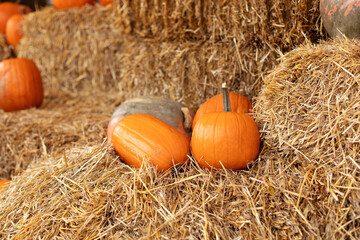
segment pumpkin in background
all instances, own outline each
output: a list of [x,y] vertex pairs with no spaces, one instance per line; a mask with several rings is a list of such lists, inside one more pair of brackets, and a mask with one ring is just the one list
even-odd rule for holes
[[[218,94],[211,98],[201,105],[197,111],[193,120],[192,127],[192,129],[194,129],[197,122],[204,114],[214,112],[222,112],[223,110],[223,94]],[[232,111],[239,113],[248,113],[250,112],[252,108],[252,104],[250,100],[244,96],[236,93],[229,93],[230,102]]]
[[24,15],[16,14],[12,16],[11,16],[7,22],[6,27],[6,34],[5,34],[8,44],[13,46],[15,49],[22,37],[23,36],[21,26],[21,22],[24,18]]
[[157,166],[158,171],[169,169],[174,164],[182,163],[186,161],[189,150],[189,142],[186,137],[170,125],[155,117],[147,114],[142,114],[140,113],[127,116],[118,122],[112,134],[111,141],[116,151],[122,160],[126,163],[137,168],[142,166],[144,158],[148,159],[154,166]]
[[111,136],[113,130],[118,122],[125,117],[133,114],[140,113],[148,114],[153,116],[167,123],[176,129],[187,137],[190,142],[192,120],[194,116],[193,111],[180,103],[170,99],[166,99],[158,97],[137,97],[125,101],[118,107],[117,107],[112,116],[107,128],[107,137],[110,142]]
[[3,2],[5,3],[0,3],[0,31],[1,33],[5,33],[6,29],[6,25],[8,20],[12,15],[19,14],[26,14],[31,12],[31,10],[28,6],[14,3],[8,2]]
[[87,4],[94,5],[96,1],[97,0],[52,0],[53,6],[57,9],[66,9],[75,7],[79,7],[83,6]]
[[4,180],[0,180],[0,189],[1,189],[11,181],[12,180],[6,179],[2,179]]
[[349,38],[360,38],[360,0],[320,0],[320,14],[325,28],[329,35],[333,37],[338,36],[342,36],[344,35]]
[[23,58],[14,58],[12,59],[3,60],[0,64],[0,108],[6,111],[14,111],[28,108],[33,107],[39,107],[42,103],[44,95],[42,80],[40,73],[37,67],[33,61],[29,59]]
[[246,169],[251,162],[257,158],[260,147],[260,136],[258,127],[256,123],[249,115],[242,113],[232,112],[230,107],[229,98],[225,86],[223,86],[223,104],[224,108],[223,112],[215,112],[204,114],[198,121],[195,126],[191,140],[191,149],[193,156],[198,163],[200,167],[207,168],[222,168],[235,170]]
[[109,5],[109,4],[113,3],[113,0],[99,0],[100,4],[103,6]]

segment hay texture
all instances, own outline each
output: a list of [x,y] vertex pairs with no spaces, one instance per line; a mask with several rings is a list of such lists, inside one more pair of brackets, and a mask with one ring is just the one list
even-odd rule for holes
[[12,55],[11,51],[8,44],[7,43],[6,38],[4,34],[0,34],[0,61],[10,58]]
[[359,67],[360,59],[360,44],[357,40],[338,39],[313,46],[307,45],[296,49],[283,57],[282,63],[273,70],[265,79],[264,87],[258,97],[254,107],[255,115],[262,129],[265,139],[265,144],[285,154],[291,155],[293,160],[288,168],[297,168],[302,182],[297,182],[301,189],[298,201],[296,206],[299,211],[305,217],[304,221],[308,221],[306,214],[316,201],[324,206],[318,208],[321,220],[327,226],[323,229],[327,234],[333,232],[344,238],[355,239],[359,238],[359,215],[360,183],[359,175],[360,167],[360,75]]
[[[321,193],[316,193],[311,198],[303,195],[301,184],[295,184],[304,180],[303,176],[299,177],[300,170],[288,164],[287,159],[277,159],[274,154],[268,154],[266,161],[260,160],[248,171],[217,171],[211,172],[199,169],[196,165],[191,164],[187,167],[157,175],[156,170],[147,164],[143,170],[130,168],[118,160],[112,148],[105,145],[97,144],[84,149],[75,148],[56,158],[51,158],[29,169],[21,176],[17,177],[0,193],[0,236],[5,239],[100,239],[237,239],[311,239],[311,235],[317,239],[336,232],[325,231],[328,222],[322,220],[322,210],[329,211],[316,199]],[[344,235],[340,228],[338,235]],[[331,223],[338,221],[331,218]]]
[[245,43],[269,44],[273,47],[277,47],[284,51],[286,47],[291,47],[304,41],[305,38],[312,39],[319,37],[318,25],[319,19],[318,0],[304,0],[300,1],[276,0],[265,1],[247,0],[243,1],[233,0],[221,1],[223,0],[181,0],[177,1],[157,0],[137,0],[133,1],[125,0],[120,0],[117,6],[119,11],[117,19],[125,32],[130,32],[145,37],[172,41],[182,39],[193,40],[204,40],[211,39],[217,41],[220,39],[236,39]]
[[105,138],[107,125],[116,104],[123,99],[120,95],[106,93],[88,94],[86,93],[75,95],[59,92],[47,92],[43,104],[39,109],[35,108],[14,112],[0,112],[0,179],[7,178],[21,174],[31,163],[36,162],[42,157],[55,156],[63,154],[64,150],[73,147],[86,145],[101,141]]
[[[116,89],[124,93],[128,97],[147,95],[169,97],[196,108],[207,99],[217,93],[222,82],[226,81],[231,90],[251,98],[255,95],[261,83],[261,79],[267,71],[275,66],[277,57],[290,48],[308,39],[312,40],[320,37],[318,33],[314,35],[315,21],[317,11],[312,2],[307,1],[300,4],[293,0],[290,4],[275,1],[275,5],[263,6],[263,3],[250,1],[226,1],[222,3],[215,1],[178,1],[175,7],[175,1],[115,1],[114,6],[104,7],[99,5],[59,11],[49,7],[28,15],[23,24],[24,37],[18,48],[18,56],[33,59],[40,69],[46,88],[63,89],[74,92],[80,91],[85,86],[91,85],[94,89]],[[177,38],[170,41],[158,31],[172,32],[171,28],[180,30],[187,27],[186,19],[190,16],[205,22],[207,16],[214,26],[208,28],[215,28],[217,32],[236,31],[223,38]],[[143,34],[136,30],[138,25],[149,23],[156,30],[154,35]],[[200,15],[189,14],[190,9],[203,9]],[[165,26],[163,21],[155,21],[156,16],[162,19],[173,19]],[[306,20],[307,26],[300,24],[300,14],[302,20],[310,18],[310,12],[313,20]],[[279,23],[274,23],[280,13],[284,15]],[[184,25],[176,27],[180,23],[180,19],[184,19]],[[215,20],[216,16],[227,19]],[[269,18],[273,19],[270,26],[268,22]],[[293,33],[297,29],[301,29],[299,33]],[[126,26],[132,27],[128,32]],[[145,15],[152,19],[144,19]],[[163,17],[160,13],[168,14]],[[218,12],[208,13],[213,10]]]

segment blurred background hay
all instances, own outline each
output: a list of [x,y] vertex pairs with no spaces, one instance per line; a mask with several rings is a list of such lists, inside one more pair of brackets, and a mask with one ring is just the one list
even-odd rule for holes
[[[29,15],[23,23],[24,36],[18,48],[18,56],[32,58],[39,66],[47,88],[62,88],[75,92],[79,91],[85,86],[92,85],[93,89],[117,89],[130,97],[149,95],[171,97],[195,108],[208,98],[217,93],[221,82],[226,81],[231,90],[252,98],[259,89],[263,75],[275,66],[277,58],[290,49],[305,41],[317,41],[321,36],[318,27],[318,18],[317,1],[292,2],[274,1],[273,5],[265,5],[261,2],[247,1],[142,1],[115,1],[114,6],[104,7],[99,5],[61,11],[48,7]],[[194,32],[203,37],[191,37],[181,32]],[[150,29],[144,25],[152,26],[149,33],[144,33],[145,29]],[[199,20],[192,28],[193,19]],[[176,37],[170,39],[167,35]],[[196,29],[204,29],[204,32]]]
[[0,112],[0,179],[7,178],[18,175],[33,162],[37,162],[41,156],[46,159],[49,155],[53,157],[63,154],[63,151],[72,147],[81,146],[101,142],[105,138],[107,125],[115,106],[123,99],[121,95],[105,93],[89,94],[85,93],[76,95],[52,91],[54,92],[48,92],[44,100],[44,104],[38,109],[34,108],[15,112]]

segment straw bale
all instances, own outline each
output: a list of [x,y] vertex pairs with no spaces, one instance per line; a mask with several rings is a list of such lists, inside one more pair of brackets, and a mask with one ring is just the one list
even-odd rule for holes
[[319,38],[320,32],[318,28],[319,24],[319,19],[318,0],[272,0],[268,1],[246,0],[242,1],[234,0],[213,0],[209,1],[203,0],[180,0],[176,1],[158,0],[137,0],[133,1],[125,0],[120,0],[117,6],[119,11],[117,18],[125,32],[131,32],[139,35],[145,37],[171,41],[180,39],[197,40],[213,39],[214,40],[235,38],[242,41],[254,41],[260,44],[268,44],[275,48],[278,48],[284,51],[288,48],[303,42],[306,38],[313,40]]
[[360,116],[359,112],[360,102],[359,80],[360,44],[357,40],[338,39],[330,42],[324,42],[319,45],[307,45],[296,49],[285,55],[281,62],[264,80],[264,87],[257,98],[256,109],[258,121],[265,126],[266,138],[270,144],[282,150],[294,150],[300,152],[308,159],[318,159],[325,162],[330,159],[336,159],[340,162],[344,159],[358,160],[360,147]]
[[38,109],[34,108],[15,112],[0,112],[0,179],[18,175],[33,162],[37,162],[40,157],[55,156],[62,153],[64,150],[75,146],[91,144],[105,137],[107,124],[115,107],[123,98],[121,95],[114,93],[113,94],[100,92],[96,94],[85,93],[74,95],[67,93],[66,92],[47,92],[42,106]]
[[[356,180],[348,176],[351,171],[355,172],[359,169],[348,170],[333,189],[331,178],[327,182],[323,177],[326,173],[302,167],[300,161],[294,162],[294,156],[279,153],[270,149],[264,149],[260,157],[248,171],[212,171],[199,169],[191,159],[190,164],[158,175],[152,166],[146,165],[142,170],[130,168],[117,158],[112,147],[100,143],[102,139],[99,136],[99,142],[85,147],[75,147],[61,155],[44,159],[39,164],[34,164],[21,175],[13,178],[12,182],[0,193],[0,238],[5,239],[197,239],[304,239],[359,238],[358,224],[360,192]],[[339,188],[340,184],[344,184],[345,188]],[[334,192],[327,191],[329,186]]]
[[[295,165],[304,171],[299,177],[305,178],[300,184],[302,188],[301,196],[305,199],[312,199],[315,197],[305,193],[316,186],[317,204],[324,204],[319,213],[324,217],[323,221],[328,221],[323,234],[337,233],[342,232],[348,236],[343,238],[356,239],[360,237],[358,227],[360,223],[359,214],[360,178],[360,73],[359,69],[360,57],[360,44],[359,40],[337,39],[317,45],[307,45],[297,48],[284,56],[281,63],[264,79],[265,83],[256,101],[254,108],[255,116],[261,127],[265,140],[265,144],[285,154],[295,155],[289,167]],[[300,197],[296,207],[302,204]],[[333,235],[323,235],[327,238]],[[308,221],[307,217],[304,221]]]
[[113,84],[118,66],[116,59],[116,54],[119,47],[119,34],[112,25],[114,17],[113,11],[108,8],[87,5],[81,8],[73,8],[62,11],[57,10],[52,7],[46,7],[41,10],[28,14],[22,23],[22,27],[24,36],[17,48],[17,53],[19,57],[24,57],[32,59],[37,65],[42,75],[44,81],[45,89],[63,89],[75,92],[82,88],[91,86],[95,88],[103,89],[110,84]]
[[19,56],[33,59],[40,69],[46,89],[62,89],[76,93],[89,86],[99,90],[116,89],[124,93],[126,97],[135,97],[145,95],[169,97],[182,102],[189,106],[197,107],[205,100],[217,93],[222,82],[226,81],[231,90],[247,96],[251,99],[258,87],[262,74],[274,65],[277,54],[267,46],[263,45],[258,46],[252,42],[245,43],[232,39],[217,42],[213,41],[186,41],[162,42],[155,39],[146,39],[133,35],[122,35],[113,23],[116,11],[110,8],[88,6],[83,8],[64,11],[57,11],[50,7],[31,14],[23,21],[24,36],[18,48]]

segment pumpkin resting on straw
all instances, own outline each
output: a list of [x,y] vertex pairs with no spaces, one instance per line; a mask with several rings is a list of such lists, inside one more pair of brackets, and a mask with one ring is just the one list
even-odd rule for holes
[[14,58],[5,60],[0,63],[0,108],[6,111],[13,111],[20,110],[32,107],[39,107],[42,103],[44,95],[43,85],[41,76],[39,71],[37,67],[33,61],[29,59],[23,58]]
[[198,121],[195,126],[191,140],[191,149],[193,156],[198,163],[200,167],[209,168],[222,168],[235,170],[246,169],[249,163],[256,159],[260,146],[260,136],[257,124],[251,117],[244,113],[231,112],[228,93],[225,87],[223,85],[223,101],[224,111],[204,114]]
[[153,165],[157,166],[157,171],[165,170],[171,167],[175,164],[186,162],[189,149],[189,142],[186,137],[173,127],[159,119],[151,115],[139,113],[127,116],[118,122],[112,134],[111,141],[116,151],[122,160],[126,163],[137,168],[143,167],[142,166],[144,158],[148,159]]

